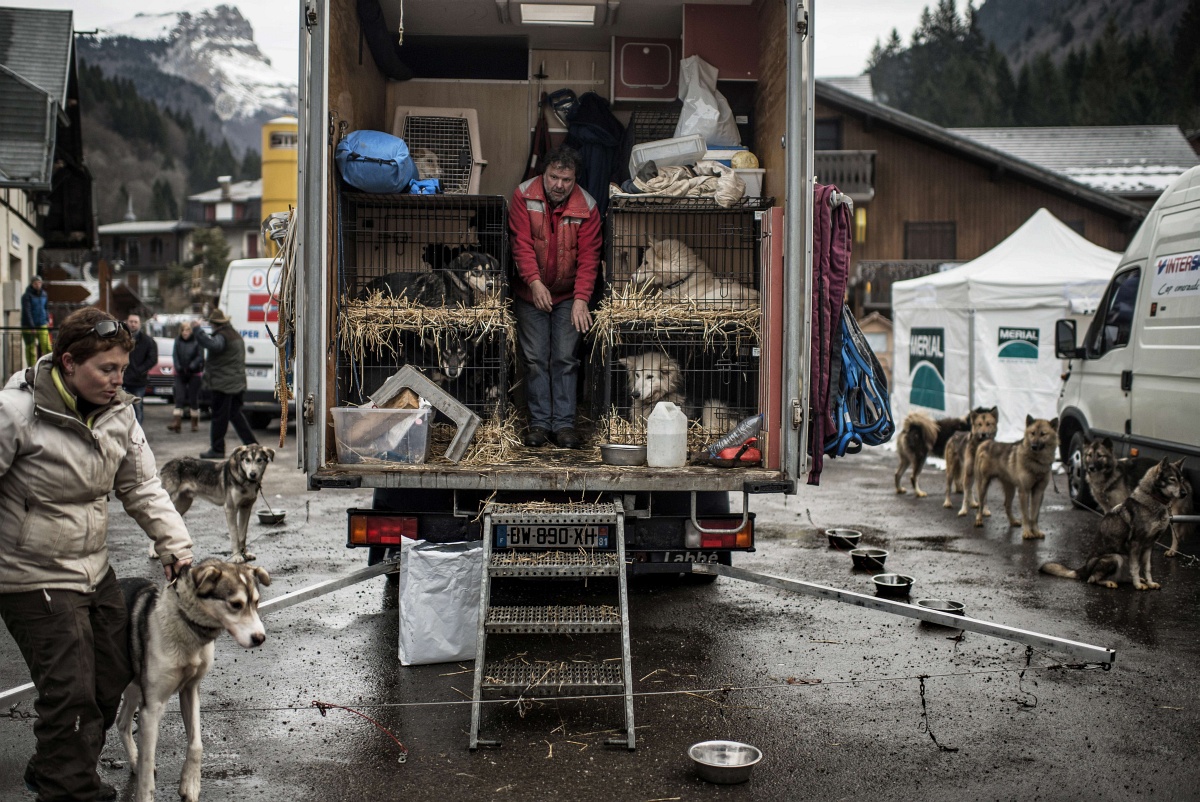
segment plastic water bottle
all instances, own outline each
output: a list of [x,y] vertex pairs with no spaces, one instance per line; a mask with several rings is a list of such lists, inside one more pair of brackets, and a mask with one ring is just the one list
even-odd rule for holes
[[715,457],[724,449],[740,445],[750,438],[756,436],[761,430],[764,417],[761,413],[743,419],[739,424],[708,447],[708,453],[709,457]]
[[688,420],[683,411],[674,402],[660,401],[648,417],[647,426],[647,465],[651,467],[680,467],[685,465],[687,460],[687,442]]

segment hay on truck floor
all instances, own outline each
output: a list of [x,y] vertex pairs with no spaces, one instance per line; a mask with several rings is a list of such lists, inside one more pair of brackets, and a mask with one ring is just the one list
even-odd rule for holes
[[343,351],[356,361],[361,362],[368,351],[379,353],[393,350],[392,336],[400,332],[419,333],[453,327],[472,337],[503,331],[512,351],[515,338],[515,319],[511,310],[511,301],[494,292],[486,296],[484,302],[476,306],[432,307],[414,303],[406,297],[396,297],[377,291],[365,299],[340,299],[339,328]]

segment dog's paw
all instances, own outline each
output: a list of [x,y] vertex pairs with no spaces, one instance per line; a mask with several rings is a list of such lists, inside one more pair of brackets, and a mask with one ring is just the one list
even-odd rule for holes
[[928,493],[925,492],[920,490],[916,490],[915,494],[917,498],[924,498],[928,496]]
[[1038,539],[1044,539],[1045,535],[1039,531],[1023,530],[1022,534],[1022,538],[1027,540]]
[[948,499],[946,499],[943,503],[943,508],[950,509],[954,508],[952,502]]
[[1110,580],[1106,580],[1101,583],[1104,587],[1111,589],[1117,589],[1118,585],[1115,581]]
[[992,514],[989,508],[984,507],[982,510],[982,515],[985,517],[991,517]]
[[965,509],[960,509],[957,514],[958,517],[965,517],[968,515],[968,511]]
[[1151,581],[1147,583],[1148,588],[1157,590],[1161,588],[1161,584],[1156,582]]
[[242,554],[245,562],[250,562],[256,560],[256,555],[247,551]]
[[230,563],[237,564],[243,563],[247,561],[247,557],[245,553],[237,553],[232,556],[229,561]]
[[1178,552],[1173,549],[1169,549],[1164,556],[1168,558],[1174,558]]
[[1150,588],[1147,585],[1136,581],[1133,585],[1134,589],[1141,591],[1147,590]]
[[983,528],[983,522],[981,518],[977,516],[974,522],[974,526],[977,528]]
[[896,489],[896,493],[900,495],[902,495],[907,494],[907,490],[901,487],[897,487]]

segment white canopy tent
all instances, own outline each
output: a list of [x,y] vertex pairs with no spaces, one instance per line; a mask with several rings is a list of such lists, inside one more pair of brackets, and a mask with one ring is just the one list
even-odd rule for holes
[[1084,323],[1095,311],[1122,255],[1085,240],[1043,207],[1000,244],[974,260],[939,273],[893,284],[892,295],[895,357],[892,402],[897,421],[916,408],[936,416],[963,415],[976,406],[1000,407],[999,439],[1014,440],[1021,438],[1026,416],[1055,418],[1063,364],[1054,354],[1054,321],[1070,316]]

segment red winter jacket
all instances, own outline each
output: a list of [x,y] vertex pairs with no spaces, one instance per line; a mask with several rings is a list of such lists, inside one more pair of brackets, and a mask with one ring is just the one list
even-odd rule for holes
[[529,285],[539,278],[547,287],[555,304],[569,298],[589,300],[595,287],[602,245],[599,213],[595,201],[587,192],[577,185],[564,203],[551,210],[546,199],[541,175],[522,183],[514,192],[509,207],[509,225],[512,236],[512,249],[519,281],[514,282],[513,289],[520,299],[533,301]]

